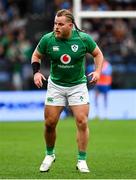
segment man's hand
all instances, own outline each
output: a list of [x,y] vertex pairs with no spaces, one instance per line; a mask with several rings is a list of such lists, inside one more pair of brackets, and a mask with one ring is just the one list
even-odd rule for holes
[[[94,85],[95,84],[96,84],[100,77],[100,73],[96,72],[98,71],[93,71],[95,72],[92,72],[87,75],[90,79],[89,82],[89,83]],[[90,78],[90,77],[91,77],[92,78]]]
[[46,82],[46,79],[43,74],[42,74],[39,72],[38,72],[34,74],[34,82],[37,87],[40,88],[44,85],[43,84],[42,80],[45,80]]

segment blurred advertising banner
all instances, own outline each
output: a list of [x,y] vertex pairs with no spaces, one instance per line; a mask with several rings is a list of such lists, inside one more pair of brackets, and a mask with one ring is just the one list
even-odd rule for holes
[[[0,121],[35,121],[44,120],[44,103],[45,99],[46,91],[5,91],[7,92],[1,91],[0,94]],[[61,117],[62,119],[65,115],[63,112],[61,115]]]
[[[44,118],[44,103],[46,92],[47,91],[5,91],[7,92],[1,91],[0,94],[0,121],[36,121],[43,120]],[[98,102],[99,110],[99,117],[105,119],[103,118],[107,118],[113,120],[121,119],[124,120],[131,119],[135,119],[136,121],[136,90],[111,90],[108,95],[108,103],[107,110],[105,111],[103,99],[103,97],[101,94]],[[96,110],[94,96],[94,92],[92,89],[90,92],[89,90],[90,102],[90,106],[89,119],[93,118],[97,116],[98,110]],[[65,112],[62,112],[61,117],[62,118],[66,117],[65,116]]]
[[30,120],[42,120],[44,116],[43,111],[45,95],[45,91],[10,91],[4,92],[0,92],[0,121],[11,121]]
[[105,119],[106,118],[112,120],[125,120],[129,119],[136,120],[136,90],[111,90],[108,92],[107,103],[107,108],[105,108],[104,103],[104,98],[101,93],[100,96],[98,100],[98,109],[96,108],[95,103],[95,97],[94,92],[89,91],[90,99],[90,104],[91,104],[89,116],[93,118],[97,116],[98,114],[101,119]]

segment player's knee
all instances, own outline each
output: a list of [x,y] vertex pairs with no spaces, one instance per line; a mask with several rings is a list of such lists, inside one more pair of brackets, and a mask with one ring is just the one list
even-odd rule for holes
[[56,126],[56,123],[52,121],[45,121],[45,128],[47,132],[51,132],[55,130]]
[[57,120],[56,116],[52,115],[48,116],[46,116],[45,119],[45,123],[46,129],[54,129],[56,126]]
[[77,122],[77,125],[79,129],[86,130],[87,128],[87,116],[83,114],[79,114],[76,118]]

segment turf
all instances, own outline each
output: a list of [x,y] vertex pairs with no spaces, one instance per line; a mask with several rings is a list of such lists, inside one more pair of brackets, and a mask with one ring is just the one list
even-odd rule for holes
[[136,178],[136,121],[129,120],[125,121],[119,120],[121,121],[89,121],[90,133],[90,139],[88,147],[88,151],[87,162],[92,172],[85,174],[78,173],[75,167],[77,159],[76,134],[76,129],[75,124],[73,119],[67,119],[59,122],[57,129],[56,154],[56,161],[48,173],[39,173],[39,166],[44,157],[44,151],[43,128],[43,122],[6,122],[0,123],[0,179],[4,178],[5,179],[11,178],[18,179],[86,179],[132,179]]

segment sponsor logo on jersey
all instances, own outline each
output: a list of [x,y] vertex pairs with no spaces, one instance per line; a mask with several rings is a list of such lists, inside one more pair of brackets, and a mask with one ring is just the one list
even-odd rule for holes
[[73,52],[77,52],[78,50],[78,45],[74,44],[75,45],[71,45],[71,48]]
[[70,63],[71,59],[71,57],[67,54],[63,54],[60,58],[60,59],[63,64],[67,64]]
[[59,68],[67,69],[74,68],[74,65],[58,65]]
[[59,46],[53,46],[53,51],[59,51]]

